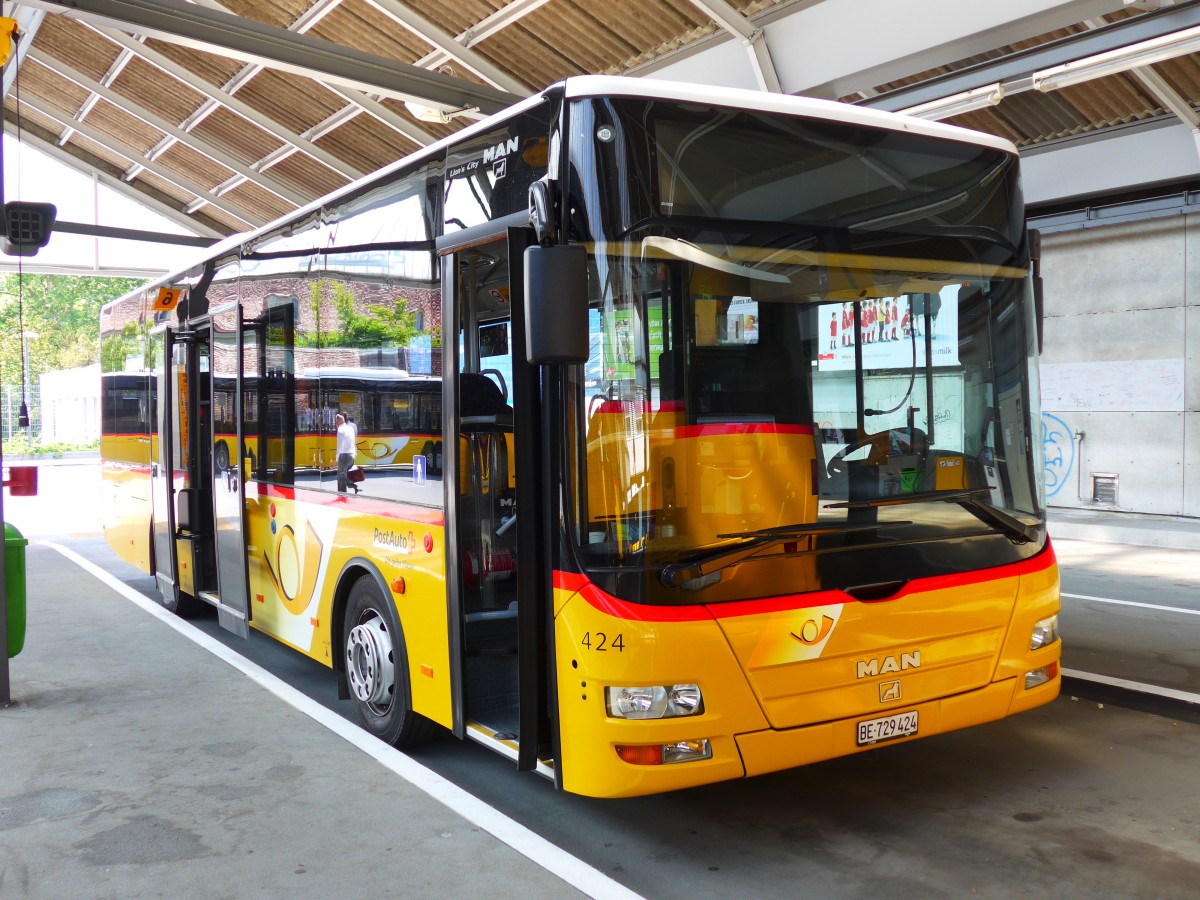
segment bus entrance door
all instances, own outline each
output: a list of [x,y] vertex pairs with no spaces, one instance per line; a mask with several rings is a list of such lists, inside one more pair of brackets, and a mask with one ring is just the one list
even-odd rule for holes
[[463,622],[465,713],[470,725],[509,742],[519,740],[517,534],[510,521],[516,512],[514,458],[516,453],[510,337],[509,283],[504,239],[456,253],[459,350],[457,385],[458,435],[452,468],[456,494],[455,513],[459,557],[458,594]]
[[207,338],[195,329],[164,327],[152,333],[154,348],[154,376],[157,387],[157,406],[153,421],[152,447],[157,443],[151,466],[154,562],[156,579],[164,607],[184,617],[192,615],[199,605],[198,589],[203,584],[205,569],[211,566],[211,551],[201,540],[207,529],[199,499],[197,424],[208,412],[199,400],[208,379]]
[[507,753],[515,741],[518,768],[553,772],[542,764],[553,756],[546,680],[547,638],[541,516],[538,385],[526,360],[521,281],[522,254],[530,239],[524,228],[514,228],[492,240],[475,242],[454,252],[447,267],[458,325],[456,369],[456,440],[447,444],[447,480],[451,487],[458,560],[450,576],[452,596],[461,617],[461,663],[465,727],[471,735]]
[[212,311],[209,332],[210,376],[209,381],[209,413],[202,424],[206,432],[203,437],[209,448],[205,476],[211,488],[216,576],[215,591],[201,597],[217,607],[219,625],[243,638],[248,636],[249,602],[245,532],[244,438],[242,431],[244,332],[240,305],[235,303]]
[[161,425],[160,434],[162,486],[155,491],[155,557],[165,605],[186,616],[201,602],[217,608],[219,625],[243,637],[248,636],[248,596],[244,525],[244,487],[237,448],[242,447],[240,424],[242,332],[239,306],[232,303],[188,324],[187,328],[165,330],[164,365],[159,389]]
[[172,460],[173,405],[174,366],[170,363],[171,332],[165,327],[161,327],[149,335],[153,346],[151,357],[154,361],[153,378],[155,385],[151,395],[158,400],[150,414],[151,442],[151,540],[155,579],[165,606],[174,609],[177,603],[175,565]]

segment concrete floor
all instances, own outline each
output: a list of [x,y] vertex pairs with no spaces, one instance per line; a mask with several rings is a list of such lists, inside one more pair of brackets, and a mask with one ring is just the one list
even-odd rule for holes
[[[552,792],[549,784],[474,745],[442,740],[416,755],[454,790],[461,786],[496,814],[572,855],[584,876],[577,880],[514,850],[479,816],[459,815],[395,773],[369,745],[342,737],[122,596],[49,547],[34,545],[27,551],[31,621],[25,650],[11,666],[15,706],[0,713],[0,898],[439,896],[517,892],[531,898],[588,894],[660,897],[947,897],[1194,898],[1200,879],[1200,828],[1195,761],[1200,758],[1200,717],[1156,714],[1066,694],[1050,706],[990,725],[755,779],[638,800],[602,803]],[[68,543],[133,585],[150,582],[116,561],[88,525],[99,516],[80,500],[89,469],[44,473],[39,499],[9,504],[10,517],[33,538],[89,535]],[[1188,561],[1168,551],[1137,552],[1080,546],[1068,553],[1098,581],[1075,586],[1080,592],[1155,573],[1189,597]],[[256,635],[236,645],[280,675],[328,687],[327,671]],[[1196,632],[1179,629],[1182,651],[1196,664]]]
[[117,594],[49,547],[28,548],[29,624],[25,651],[10,663],[15,706],[0,711],[0,896],[40,898],[135,897],[463,897],[488,884],[519,884],[528,898],[555,898],[574,893],[563,881],[395,775],[353,745],[282,702],[256,683]]

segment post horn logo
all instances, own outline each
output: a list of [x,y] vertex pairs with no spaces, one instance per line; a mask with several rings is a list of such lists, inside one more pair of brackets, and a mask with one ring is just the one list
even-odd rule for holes
[[835,622],[834,618],[824,615],[819,622],[815,619],[808,619],[800,629],[798,633],[794,631],[790,633],[795,639],[806,645],[815,645],[824,640],[829,634]]
[[292,525],[278,522],[276,505],[272,503],[270,507],[271,519],[270,525],[272,533],[276,535],[274,561],[267,547],[263,550],[263,560],[271,582],[286,609],[294,615],[299,615],[308,606],[316,586],[323,546],[310,522],[306,523],[304,544],[302,554]]

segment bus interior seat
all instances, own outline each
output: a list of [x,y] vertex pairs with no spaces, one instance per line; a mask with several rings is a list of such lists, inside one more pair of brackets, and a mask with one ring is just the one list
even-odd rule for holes
[[462,570],[467,651],[471,653],[514,653],[516,632],[515,529],[500,530],[506,517],[514,514],[509,477],[509,443],[513,425],[513,412],[495,381],[479,373],[460,374],[460,411],[462,446],[465,461],[464,484],[460,494],[460,529],[463,539]]
[[512,425],[512,409],[505,401],[500,387],[489,377],[479,373],[465,372],[460,374],[460,412],[464,431],[479,426],[505,426],[510,429]]
[[489,497],[493,504],[497,504],[510,485],[509,436],[513,430],[513,409],[505,403],[500,389],[492,379],[477,373],[462,373],[460,377],[461,405],[460,410],[461,432],[466,442],[467,478],[466,488],[482,502],[483,497]]

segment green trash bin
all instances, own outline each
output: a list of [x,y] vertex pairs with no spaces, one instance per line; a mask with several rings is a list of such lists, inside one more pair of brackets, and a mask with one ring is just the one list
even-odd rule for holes
[[8,654],[10,659],[20,653],[24,644],[26,621],[26,593],[25,548],[28,542],[13,525],[5,523],[5,585],[6,589]]

